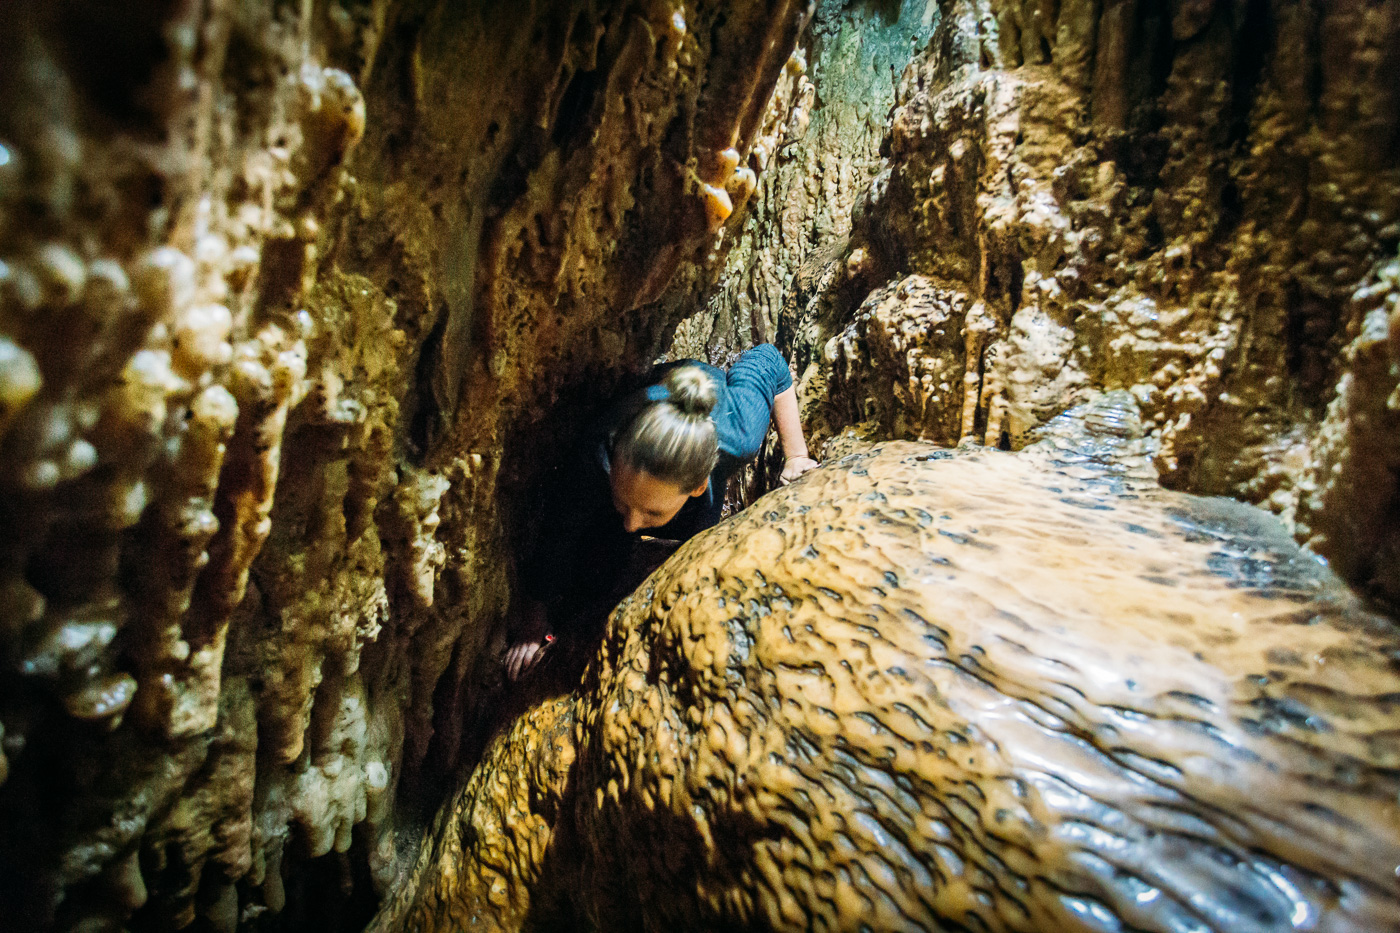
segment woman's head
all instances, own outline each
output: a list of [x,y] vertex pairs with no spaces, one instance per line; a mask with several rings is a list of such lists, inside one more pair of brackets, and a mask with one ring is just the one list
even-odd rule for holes
[[629,532],[663,525],[679,511],[689,497],[703,493],[718,456],[717,432],[710,415],[718,396],[717,386],[700,367],[684,365],[670,371],[660,386],[648,390],[649,401],[613,438],[611,481],[614,503]]

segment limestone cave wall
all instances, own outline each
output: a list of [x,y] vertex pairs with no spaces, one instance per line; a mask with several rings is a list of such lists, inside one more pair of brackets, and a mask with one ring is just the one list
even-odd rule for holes
[[419,0],[104,3],[11,3],[0,45],[0,505],[0,656],[0,907],[7,930],[359,929],[413,847],[414,830],[454,781],[467,720],[497,676],[491,650],[504,635],[516,527],[529,528],[541,465],[591,406],[657,355],[673,322],[654,307],[669,285],[697,279],[755,176],[735,156],[779,121],[769,108],[809,11],[800,2],[597,2],[505,4]]
[[[1152,423],[1161,480],[1172,488],[1227,495],[1270,508],[1351,583],[1393,603],[1400,594],[1400,143],[1400,5],[1381,2],[1066,0],[950,0],[934,4],[820,6],[809,39],[813,88],[807,134],[765,176],[748,221],[713,286],[687,312],[675,352],[721,359],[761,328],[777,338],[802,376],[804,410],[819,442],[877,436],[1022,447],[1051,416],[1102,389],[1129,389]],[[887,71],[894,42],[909,43],[913,59]]]

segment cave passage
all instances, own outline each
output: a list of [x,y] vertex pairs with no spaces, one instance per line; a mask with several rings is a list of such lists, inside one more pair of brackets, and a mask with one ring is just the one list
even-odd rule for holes
[[[0,52],[0,914],[16,933],[536,930],[1400,930],[1400,635],[1400,0],[570,0],[513,6],[475,0],[238,0],[209,4],[11,1]],[[521,629],[524,563],[552,526],[543,494],[586,429],[662,362],[693,358],[721,369],[770,342],[786,367],[814,471],[787,486],[777,431],[727,483],[727,521],[688,540],[599,626],[514,687],[502,662]]]

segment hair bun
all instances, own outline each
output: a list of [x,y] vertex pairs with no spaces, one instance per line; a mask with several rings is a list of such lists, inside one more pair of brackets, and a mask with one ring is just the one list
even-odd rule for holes
[[663,382],[670,396],[670,401],[682,414],[694,417],[704,418],[709,416],[718,400],[718,389],[714,382],[705,371],[695,365],[683,365],[669,372]]

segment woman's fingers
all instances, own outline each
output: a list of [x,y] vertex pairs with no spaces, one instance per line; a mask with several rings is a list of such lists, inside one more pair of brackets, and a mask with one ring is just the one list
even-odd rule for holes
[[787,460],[781,473],[779,479],[781,485],[787,485],[807,472],[819,466],[819,462],[807,457],[795,457]]
[[508,657],[507,672],[510,680],[514,681],[524,672],[529,655],[533,653],[535,646],[528,643],[518,643],[509,650]]
[[543,643],[536,641],[529,641],[516,644],[509,649],[506,656],[506,667],[508,679],[514,681],[532,669],[543,656]]

